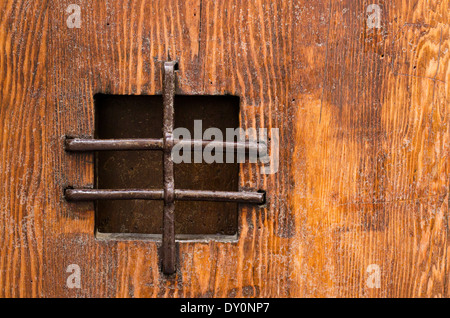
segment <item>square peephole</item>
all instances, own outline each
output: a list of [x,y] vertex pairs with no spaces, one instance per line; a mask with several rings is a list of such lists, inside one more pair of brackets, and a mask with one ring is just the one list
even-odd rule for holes
[[[96,94],[95,99],[95,115],[96,121],[95,138],[102,139],[129,138],[162,138],[163,108],[162,96],[133,96]],[[163,189],[163,151],[100,151],[95,154],[95,171],[96,189]],[[100,239],[161,239],[163,222],[163,202],[154,200],[96,201],[96,236]],[[238,203],[218,202],[175,201],[175,231],[177,240],[214,239],[237,239],[238,221]],[[239,128],[239,98],[234,96],[193,96],[175,95],[175,128],[186,128],[193,137],[198,133],[200,120],[201,134],[209,128],[219,128],[225,136],[226,128]],[[199,163],[194,163],[194,153],[192,150],[190,163],[183,162],[174,165],[175,189],[226,191],[239,191],[239,165],[234,159],[234,163],[219,163],[207,163],[203,160]],[[193,131],[195,121],[197,131]]]

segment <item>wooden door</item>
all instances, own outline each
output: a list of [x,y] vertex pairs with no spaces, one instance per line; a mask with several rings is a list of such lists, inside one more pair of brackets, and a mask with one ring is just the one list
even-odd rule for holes
[[[449,138],[450,58],[449,0],[371,1],[356,0],[216,1],[208,0],[114,1],[62,0],[0,0],[0,180],[0,297],[425,297],[448,297]],[[68,203],[63,196],[65,187],[94,188],[94,155],[65,153],[63,145],[67,136],[93,137],[95,133],[94,95],[160,95],[162,91],[162,64],[169,60],[179,60],[177,95],[231,95],[240,97],[240,127],[279,128],[279,170],[274,174],[261,174],[261,163],[240,163],[239,187],[267,192],[266,207],[244,206],[239,211],[239,238],[232,242],[208,240],[178,243],[178,274],[166,277],[159,269],[158,241],[134,240],[100,240],[95,237],[95,216],[93,203]],[[71,275],[79,273],[80,285],[70,285]]]

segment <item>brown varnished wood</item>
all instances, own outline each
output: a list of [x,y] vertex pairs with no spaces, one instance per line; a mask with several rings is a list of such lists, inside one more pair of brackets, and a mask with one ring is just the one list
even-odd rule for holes
[[48,125],[46,121],[46,71],[48,24],[47,5],[45,1],[32,1],[27,7],[24,2],[10,1],[0,1],[0,10],[0,130],[0,202],[1,206],[0,223],[0,297],[22,297],[43,295],[44,275],[44,216],[49,207],[48,202],[47,167],[45,155],[47,149],[46,136]]
[[[0,2],[0,113],[1,133],[0,180],[0,296],[117,297],[449,297],[448,282],[449,118],[449,0],[376,1],[382,8],[382,29],[369,29],[366,23],[368,0],[273,1],[175,1],[77,1],[82,9],[82,28],[69,30],[66,25],[68,0],[32,1],[7,0]],[[124,242],[95,240],[93,204],[87,203],[67,204],[62,195],[64,186],[90,187],[94,185],[93,155],[64,153],[64,136],[94,136],[94,94],[161,94],[162,62],[171,58],[180,60],[178,94],[231,94],[241,97],[241,127],[280,128],[280,169],[275,175],[261,175],[259,164],[241,164],[240,187],[267,190],[268,205],[263,209],[244,207],[239,216],[239,242],[187,242],[179,245],[180,271],[170,280],[159,273],[157,242]],[[82,289],[68,289],[65,284],[69,264],[79,264],[82,271]],[[371,264],[378,264],[382,272],[380,289],[368,289],[366,268]]]

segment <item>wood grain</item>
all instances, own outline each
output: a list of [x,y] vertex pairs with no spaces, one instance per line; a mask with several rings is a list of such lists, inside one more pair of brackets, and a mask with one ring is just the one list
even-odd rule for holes
[[[402,297],[449,297],[448,238],[450,123],[449,103],[450,59],[450,0],[373,1],[382,7],[381,29],[371,29],[367,23],[367,0],[212,1],[208,0],[76,1],[82,9],[82,28],[69,29],[66,24],[68,0],[41,1],[5,0],[0,2],[0,115],[1,133],[0,178],[0,297]],[[261,175],[261,164],[241,164],[240,187],[267,190],[268,202],[266,209],[245,207],[240,213],[238,242],[179,243],[180,270],[174,278],[161,276],[158,266],[158,243],[141,241],[100,241],[95,238],[93,204],[68,204],[62,196],[65,186],[94,187],[93,155],[68,154],[63,151],[64,136],[94,136],[94,93],[160,95],[162,88],[161,62],[178,58],[180,65],[177,93],[190,95],[233,94],[241,97],[240,126],[280,129],[280,168],[275,175]],[[66,267],[71,264],[81,265],[82,289],[68,289]],[[367,267],[375,263],[381,268],[381,288],[369,289]]]
[[45,154],[47,124],[46,119],[46,68],[48,29],[48,19],[45,1],[0,1],[0,8],[0,127],[0,206],[0,297],[21,297],[42,295],[44,271],[44,249],[43,245],[44,215],[47,210],[47,193],[48,189],[45,179],[47,166]]

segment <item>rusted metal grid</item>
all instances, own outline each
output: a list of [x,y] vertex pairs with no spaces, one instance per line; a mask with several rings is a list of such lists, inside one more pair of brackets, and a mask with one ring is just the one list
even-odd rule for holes
[[123,200],[164,200],[162,247],[162,272],[169,275],[176,272],[176,248],[175,233],[174,204],[175,200],[186,201],[215,201],[254,204],[264,204],[266,195],[262,192],[237,192],[215,191],[185,190],[175,189],[174,176],[174,165],[171,155],[173,147],[178,144],[188,145],[192,147],[199,146],[203,149],[207,145],[215,145],[223,147],[226,151],[243,152],[247,153],[258,150],[266,154],[266,145],[255,142],[220,142],[200,140],[174,140],[173,136],[174,122],[174,106],[176,71],[177,62],[172,61],[164,63],[163,104],[164,111],[163,122],[163,139],[112,139],[108,140],[69,138],[65,142],[65,150],[77,152],[98,151],[152,150],[158,150],[163,151],[163,164],[164,186],[163,190],[131,189],[115,190],[107,189],[65,189],[65,198],[69,201]]

